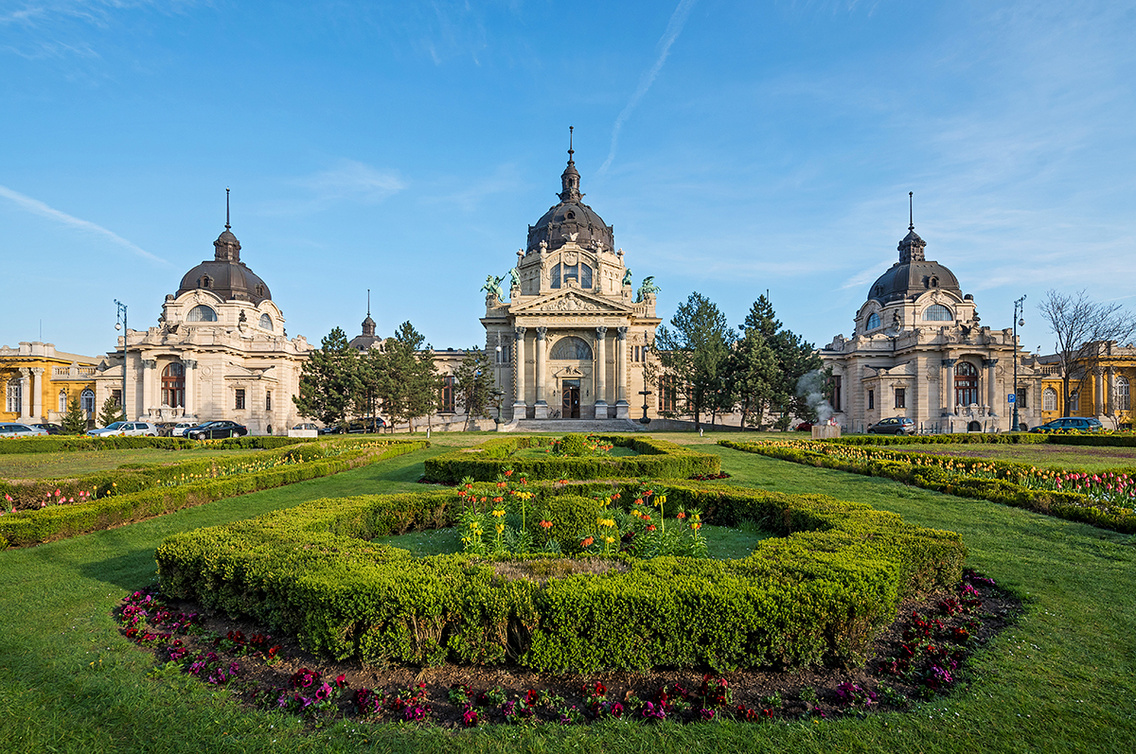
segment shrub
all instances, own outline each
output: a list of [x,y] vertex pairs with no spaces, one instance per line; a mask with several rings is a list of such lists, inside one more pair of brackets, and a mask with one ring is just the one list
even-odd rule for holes
[[[545,518],[553,524],[548,532],[557,541],[564,552],[579,552],[581,539],[590,532],[595,531],[597,519],[603,511],[603,505],[595,499],[570,494],[551,497],[545,505]],[[543,542],[540,540],[541,532],[537,532],[537,543],[543,545],[547,540],[547,533]]]

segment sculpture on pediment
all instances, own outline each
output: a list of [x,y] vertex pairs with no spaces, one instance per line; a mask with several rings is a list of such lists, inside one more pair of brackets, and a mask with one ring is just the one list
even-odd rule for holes
[[637,294],[636,303],[640,303],[645,301],[648,295],[655,295],[661,290],[654,282],[654,276],[648,276],[644,278]]
[[491,274],[487,275],[485,284],[480,288],[487,292],[487,297],[502,299],[503,293],[500,284],[504,280],[504,276],[495,277]]
[[516,267],[510,269],[508,273],[510,278],[510,289],[518,288],[520,284],[518,275]]
[[632,272],[631,268],[627,268],[623,277],[622,282],[622,286],[632,286]]

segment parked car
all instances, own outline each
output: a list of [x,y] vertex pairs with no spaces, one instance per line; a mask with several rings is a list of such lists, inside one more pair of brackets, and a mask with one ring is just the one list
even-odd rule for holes
[[294,430],[318,430],[319,429],[316,424],[312,423],[300,423],[291,428]]
[[174,437],[183,437],[189,429],[197,425],[192,422],[177,422],[171,426],[169,436]]
[[387,426],[386,421],[380,417],[365,417],[360,419],[356,419],[349,422],[346,429],[347,433],[377,433]]
[[813,423],[808,421],[798,424],[795,428],[796,431],[811,431],[813,427]]
[[1102,424],[1097,418],[1087,417],[1064,417],[1033,428],[1029,431],[1033,433],[1052,432],[1070,432],[1074,431],[1087,432],[1099,432],[1105,430]]
[[198,440],[224,438],[244,436],[248,434],[248,428],[233,421],[223,420],[216,420],[203,423],[186,429],[184,433],[185,437]]
[[29,425],[30,426],[42,429],[50,435],[66,434],[65,431],[61,425],[50,423],[37,423]]
[[157,426],[153,423],[141,421],[128,422],[118,421],[99,429],[88,430],[87,434],[93,436],[158,436],[159,432]]
[[915,424],[914,420],[904,417],[889,417],[869,426],[866,430],[868,434],[884,434],[907,435],[915,432]]
[[47,431],[41,428],[20,423],[5,422],[0,424],[0,437],[20,437],[41,436],[48,435]]

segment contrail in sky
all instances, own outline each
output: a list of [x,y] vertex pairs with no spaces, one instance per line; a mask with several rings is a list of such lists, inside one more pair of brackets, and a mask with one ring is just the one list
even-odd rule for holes
[[63,224],[100,235],[124,247],[139,256],[169,266],[169,262],[143,249],[113,232],[94,223],[67,214],[51,207],[42,202],[0,185],[0,196],[9,200],[26,210],[59,222]]
[[670,48],[681,32],[689,12],[697,0],[680,0],[669,21],[666,30],[659,43],[659,53],[653,65],[642,77],[638,87],[615,121],[613,128],[609,154],[599,169],[600,173],[606,172],[614,158],[618,139],[623,124],[653,83],[669,55]]

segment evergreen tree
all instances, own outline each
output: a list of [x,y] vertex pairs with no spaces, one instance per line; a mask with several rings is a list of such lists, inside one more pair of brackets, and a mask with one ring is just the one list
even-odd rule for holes
[[662,365],[683,387],[682,400],[684,413],[693,415],[696,428],[700,428],[702,415],[707,412],[716,412],[728,403],[727,367],[734,335],[717,306],[695,291],[679,307],[671,321],[672,329],[663,326],[658,332],[656,343]]
[[462,362],[455,371],[455,398],[459,405],[463,407],[466,415],[465,430],[469,430],[471,418],[489,417],[488,410],[492,402],[494,382],[488,355],[477,346],[467,351]]
[[119,403],[112,394],[104,402],[99,414],[98,422],[100,426],[105,427],[117,421],[124,421],[125,415]]
[[69,434],[80,434],[86,430],[87,424],[87,420],[81,408],[79,398],[72,398],[68,403],[68,409],[62,420],[62,426],[65,432]]
[[358,389],[354,397],[353,406],[356,413],[363,416],[374,417],[378,415],[380,407],[389,392],[389,385],[391,378],[385,346],[375,345],[360,354],[356,362],[356,373],[358,380]]
[[741,426],[761,424],[767,408],[774,399],[776,388],[780,378],[779,366],[776,355],[759,328],[746,329],[731,355],[728,367],[735,404],[741,413]]
[[301,416],[319,419],[326,425],[342,423],[360,390],[357,352],[350,348],[343,329],[336,327],[321,342],[321,349],[313,350],[302,368],[298,395],[292,398]]

